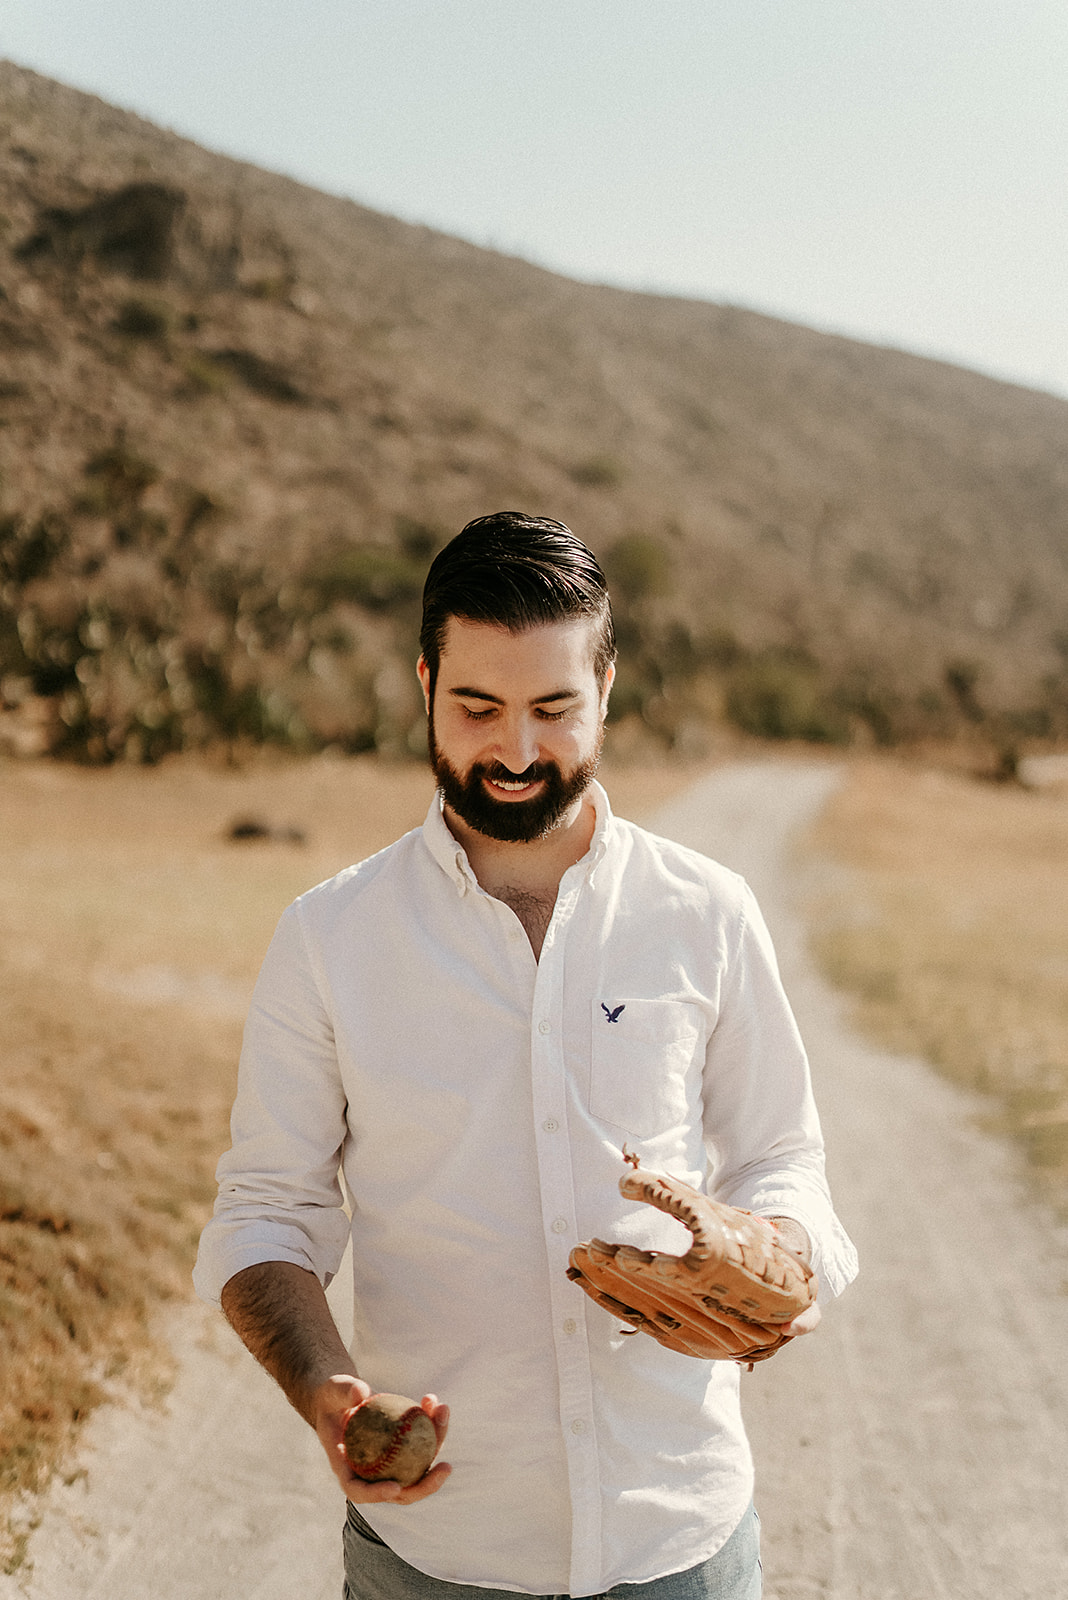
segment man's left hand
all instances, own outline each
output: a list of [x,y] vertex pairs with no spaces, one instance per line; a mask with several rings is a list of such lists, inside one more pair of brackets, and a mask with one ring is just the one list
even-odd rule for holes
[[[773,1217],[767,1219],[774,1224],[782,1244],[799,1256],[808,1266],[811,1262],[811,1242],[806,1229],[792,1217]],[[808,1308],[782,1330],[787,1338],[802,1336],[813,1331],[822,1318],[818,1303],[814,1302]]]

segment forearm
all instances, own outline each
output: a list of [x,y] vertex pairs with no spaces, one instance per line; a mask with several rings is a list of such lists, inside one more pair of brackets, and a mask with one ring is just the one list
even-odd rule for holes
[[[294,1407],[315,1430],[325,1450],[332,1469],[348,1499],[358,1504],[388,1501],[408,1505],[438,1491],[452,1469],[440,1461],[416,1484],[404,1489],[393,1480],[366,1482],[355,1475],[344,1452],[343,1429],[352,1409],[368,1398],[372,1389],[356,1375],[329,1308],[324,1292],[315,1275],[290,1263],[266,1262],[246,1269],[230,1278],[221,1293],[222,1310],[248,1349],[279,1384]],[[434,1424],[440,1448],[447,1429],[448,1409],[430,1394],[421,1403]]]
[[295,1409],[314,1427],[316,1423],[312,1398],[327,1379],[340,1374],[355,1376],[349,1354],[338,1331],[321,1285],[313,1273],[288,1262],[266,1262],[244,1269],[229,1280],[221,1293],[222,1309],[243,1343],[279,1384]]

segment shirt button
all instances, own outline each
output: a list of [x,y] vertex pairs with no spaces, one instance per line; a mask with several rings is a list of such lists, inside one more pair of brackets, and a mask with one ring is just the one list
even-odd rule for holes
[[571,1432],[576,1435],[583,1435],[586,1431],[586,1424],[584,1420],[580,1418],[575,1418],[570,1425]]
[[559,1129],[559,1122],[554,1118],[549,1116],[543,1123],[543,1130],[551,1134]]
[[549,1021],[543,1018],[538,1024],[538,1030],[540,1034],[547,1035],[551,1030],[551,1025]]
[[577,1323],[575,1319],[571,1318],[567,1318],[563,1323],[563,1330],[566,1335],[571,1336],[577,1331]]
[[552,1231],[556,1234],[562,1234],[566,1232],[568,1228],[568,1223],[566,1218],[562,1217],[558,1217],[551,1224]]

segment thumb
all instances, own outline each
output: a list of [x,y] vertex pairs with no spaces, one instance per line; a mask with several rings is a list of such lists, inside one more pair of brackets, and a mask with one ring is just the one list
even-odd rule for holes
[[807,1309],[789,1323],[782,1331],[789,1337],[801,1336],[813,1331],[821,1320],[822,1315],[818,1303],[813,1302]]

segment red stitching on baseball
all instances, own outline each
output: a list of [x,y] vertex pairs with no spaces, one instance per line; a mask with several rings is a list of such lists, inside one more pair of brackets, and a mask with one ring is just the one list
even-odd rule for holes
[[406,1411],[399,1420],[392,1441],[382,1453],[372,1462],[363,1464],[360,1468],[352,1468],[359,1476],[368,1478],[384,1475],[386,1470],[394,1461],[417,1416],[423,1415],[422,1408],[414,1405]]

